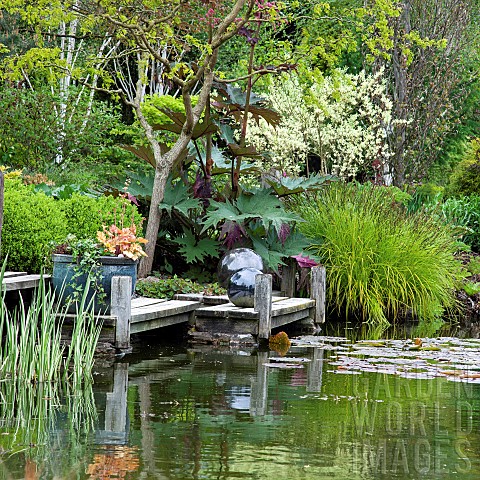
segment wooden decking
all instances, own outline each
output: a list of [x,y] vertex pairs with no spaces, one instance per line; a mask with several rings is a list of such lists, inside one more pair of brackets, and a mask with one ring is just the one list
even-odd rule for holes
[[17,291],[35,288],[39,286],[41,280],[44,279],[45,280],[50,278],[50,275],[29,274],[22,272],[5,272],[4,277],[2,283],[3,288],[7,291]]
[[[192,322],[194,310],[202,305],[197,301],[187,301],[156,299],[141,297],[131,299],[127,298],[125,303],[130,303],[125,309],[116,312],[112,311],[110,315],[96,315],[97,321],[102,322],[102,331],[99,338],[99,342],[110,344],[120,350],[129,351],[131,334],[135,334],[173,325]],[[71,331],[75,318],[75,314],[64,315],[63,332],[63,339],[68,340],[71,336]]]
[[131,308],[130,333],[139,333],[154,329],[187,322],[190,320],[192,312],[201,306],[200,301],[172,300],[155,299],[149,298],[139,297],[132,299]]
[[[237,307],[231,303],[226,303],[222,305],[204,306],[195,310],[195,326],[200,331],[219,332],[226,333],[243,334],[248,333],[254,335],[258,335],[259,323],[259,312],[252,308],[243,308]],[[306,319],[313,317],[313,310],[315,306],[315,301],[310,299],[302,298],[272,297],[271,321],[270,328],[274,329],[293,322]]]
[[[196,332],[207,332],[212,334],[243,335],[251,335],[261,340],[268,340],[271,330],[293,322],[302,321],[324,323],[324,310],[321,302],[312,299],[275,296],[271,290],[271,275],[258,275],[255,293],[255,308],[244,308],[238,307],[229,302],[227,297],[216,297],[207,304],[207,297],[204,299],[196,297],[190,298],[182,296],[173,300],[155,299],[141,297],[131,298],[131,279],[127,277],[112,277],[111,315],[99,317],[103,324],[101,339],[114,345],[118,349],[127,351],[130,347],[130,335],[148,331],[177,324],[188,323],[195,327]],[[48,275],[31,275],[21,272],[6,272],[3,281],[4,288],[8,291],[19,291],[38,287],[42,279],[50,279]],[[74,315],[68,315],[64,322],[67,337],[74,320]]]

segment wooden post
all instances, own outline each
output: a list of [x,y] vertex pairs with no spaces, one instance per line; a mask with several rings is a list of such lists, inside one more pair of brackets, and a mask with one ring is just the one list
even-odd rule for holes
[[296,269],[297,263],[296,259],[289,257],[286,261],[286,265],[282,265],[281,289],[285,296],[291,298],[295,296],[296,286]]
[[269,274],[257,274],[256,278],[254,300],[254,310],[259,313],[258,326],[258,338],[261,342],[269,339],[271,331],[272,292],[272,276]]
[[0,169],[0,258],[2,258],[1,255],[1,242],[2,232],[3,222],[4,202],[4,175],[2,171]]
[[130,349],[130,332],[131,310],[132,278],[125,276],[113,276],[111,282],[111,316],[117,316],[115,332],[115,347],[121,349]]
[[326,271],[324,266],[319,265],[311,268],[311,291],[310,298],[315,300],[315,311],[314,322],[317,324],[321,323],[325,323],[325,309],[326,287]]

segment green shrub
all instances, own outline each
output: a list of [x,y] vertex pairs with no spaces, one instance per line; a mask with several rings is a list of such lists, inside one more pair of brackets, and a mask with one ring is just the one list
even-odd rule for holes
[[23,185],[17,180],[6,180],[5,185],[4,220],[2,234],[2,256],[8,255],[7,269],[31,272],[40,272],[44,264],[44,261],[50,250],[50,242],[63,240],[67,233],[67,224],[65,216],[58,203],[52,198],[40,193],[34,193],[31,188]]
[[427,183],[416,186],[412,192],[410,201],[407,202],[407,212],[414,213],[422,209],[426,209],[430,210],[435,208],[436,205],[442,200],[444,188],[438,185],[431,183]]
[[221,287],[216,283],[211,283],[203,284],[195,282],[189,279],[183,279],[175,275],[170,278],[160,278],[153,280],[146,279],[144,280],[139,280],[136,285],[136,292],[145,297],[172,299],[175,294],[184,293],[202,293],[208,295],[222,295],[226,294],[226,290]]
[[141,234],[142,218],[134,205],[121,198],[111,196],[91,197],[75,193],[70,198],[63,200],[57,200],[40,192],[34,192],[32,187],[23,185],[19,180],[6,180],[5,194],[4,221],[2,235],[2,255],[8,254],[8,269],[32,272],[39,272],[48,260],[52,243],[62,242],[68,234],[73,234],[80,238],[96,238],[96,232],[102,229],[103,224],[108,225],[115,223],[120,227],[123,221],[125,226],[129,226],[133,215],[138,234]]
[[480,274],[480,258],[476,257],[473,257],[469,262],[466,267],[467,271],[472,275],[476,275]]
[[456,197],[467,196],[474,194],[480,195],[480,138],[478,138],[473,140],[465,158],[456,166],[450,178],[449,184],[446,190],[447,195]]
[[297,203],[295,207],[306,221],[298,226],[311,242],[310,250],[322,260],[327,270],[327,298],[329,305],[348,315],[352,313],[371,323],[381,324],[405,314],[411,314],[419,319],[431,320],[441,315],[445,309],[455,306],[454,288],[459,278],[460,264],[453,257],[455,242],[448,227],[439,226],[432,218],[421,215],[407,215],[383,189],[358,189],[355,185],[335,184],[316,195]]
[[[93,154],[102,145],[111,144],[112,140],[110,130],[119,123],[119,114],[104,102],[95,101],[91,105],[87,96],[80,96],[81,88],[71,87],[67,98],[52,93],[49,86],[37,86],[35,90],[19,88],[7,88],[3,85],[0,97],[0,109],[3,113],[0,117],[0,157],[5,164],[18,168],[45,172],[57,159],[61,148],[63,162],[75,164],[89,154]],[[60,105],[66,106],[68,114],[68,121],[60,123],[58,112]]]
[[453,226],[458,230],[461,241],[470,246],[473,251],[480,252],[480,195],[471,195],[471,196],[459,198],[448,198],[441,206],[441,215],[442,221]]
[[[135,205],[119,197],[108,196],[90,197],[76,193],[69,198],[58,201],[59,205],[65,216],[66,220],[68,233],[73,234],[78,238],[96,238],[96,232],[102,229],[102,225],[110,225],[114,223],[120,226],[122,222],[122,217],[125,226],[130,226],[133,214],[134,222],[137,226],[137,234],[141,233],[142,218]],[[125,209],[123,214],[122,205]]]
[[399,205],[406,206],[412,201],[412,195],[409,193],[395,186],[389,186],[377,185],[368,182],[363,184],[357,183],[353,183],[350,185],[355,185],[355,188],[362,192],[362,195],[368,195],[369,193],[374,194],[389,200],[389,201]]
[[126,171],[143,171],[147,168],[153,170],[144,160],[141,160],[131,153],[115,145],[110,146],[99,146],[94,152],[64,166],[51,165],[48,169],[48,176],[55,184],[60,186],[76,184],[87,185],[91,188],[102,188],[106,184],[117,183],[120,179],[125,178]]

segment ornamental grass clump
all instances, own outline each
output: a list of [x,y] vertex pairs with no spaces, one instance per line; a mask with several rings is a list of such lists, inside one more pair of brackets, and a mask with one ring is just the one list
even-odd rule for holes
[[347,316],[352,314],[371,324],[387,324],[392,320],[408,315],[428,321],[441,316],[446,310],[456,307],[454,291],[460,276],[460,264],[453,257],[456,243],[449,228],[422,214],[407,215],[385,188],[366,188],[351,184],[335,184],[314,196],[298,201],[294,207],[305,221],[298,226],[310,241],[310,251],[321,259],[327,270],[327,300],[330,306]]
[[67,309],[62,309],[56,304],[53,293],[45,288],[42,280],[28,307],[21,299],[17,308],[9,309],[5,302],[5,292],[1,286],[6,265],[5,261],[0,271],[0,336],[3,340],[0,344],[0,382],[11,378],[17,382],[32,383],[32,384],[65,381],[71,381],[76,385],[92,379],[93,357],[101,329],[101,323],[95,320],[92,310],[92,303],[86,301],[86,294],[82,297],[80,305],[76,312],[76,317],[69,346],[62,340],[62,329]]

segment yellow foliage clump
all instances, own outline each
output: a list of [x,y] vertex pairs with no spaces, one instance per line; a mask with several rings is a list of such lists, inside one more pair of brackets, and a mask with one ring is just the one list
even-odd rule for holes
[[11,170],[10,167],[0,165],[0,171],[4,173],[4,178],[7,179],[13,179],[20,178],[22,174],[22,170]]

